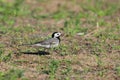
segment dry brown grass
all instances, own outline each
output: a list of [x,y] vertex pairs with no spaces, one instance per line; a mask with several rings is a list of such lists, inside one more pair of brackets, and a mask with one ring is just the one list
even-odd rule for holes
[[[1,39],[0,43],[4,45],[0,50],[4,50],[3,55],[0,61],[0,72],[3,72],[8,71],[11,69],[17,69],[24,70],[23,75],[24,73],[24,77],[28,78],[28,80],[84,80],[119,80],[120,78],[120,69],[116,70],[116,68],[120,66],[120,42],[119,33],[120,28],[119,19],[120,7],[114,12],[113,13],[109,15],[105,15],[101,16],[104,12],[96,16],[97,12],[92,11],[90,7],[94,6],[97,1],[93,0],[90,3],[86,0],[48,0],[50,1],[44,0],[35,0],[33,1],[27,0],[22,3],[20,7],[23,8],[27,8],[28,12],[28,13],[24,14],[24,12],[19,15],[15,16],[11,16],[14,18],[12,18],[15,22],[11,25],[8,26],[8,23],[1,22],[1,26],[5,26],[5,29],[1,30],[0,31],[0,39]],[[33,43],[37,41],[41,40],[51,35],[50,34],[55,31],[59,31],[62,32],[61,40],[62,40],[60,47],[56,51],[51,49],[49,50],[50,54],[46,55],[41,55],[38,53],[34,54],[30,54],[29,52],[34,52],[32,53],[39,51],[34,48],[25,46],[17,46],[26,43]],[[85,35],[79,36],[77,34],[77,29],[73,29],[78,25],[76,24],[81,23],[79,26],[84,34]],[[110,5],[108,5],[113,3],[113,0],[108,1],[102,1],[104,2],[103,7],[103,9],[107,9]],[[119,0],[114,0],[114,4],[119,5]],[[11,3],[11,1],[15,2],[13,1],[15,0],[5,0],[5,2]],[[56,69],[54,73],[51,72],[52,68],[54,72],[54,66]],[[64,26],[66,22],[68,22],[68,26]],[[77,16],[80,12],[81,13],[81,17]],[[27,52],[29,53],[27,54],[23,54],[23,52]],[[70,28],[66,31],[66,27]],[[59,15],[60,11],[62,13]],[[3,30],[6,32],[4,34]],[[76,21],[75,25],[74,21]],[[53,16],[56,15],[57,17]],[[10,56],[6,56],[9,55],[10,53]],[[40,50],[42,50],[41,47]],[[78,19],[78,23],[77,22]]]

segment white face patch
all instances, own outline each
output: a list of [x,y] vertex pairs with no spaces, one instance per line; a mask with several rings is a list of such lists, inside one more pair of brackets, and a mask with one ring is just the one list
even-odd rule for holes
[[60,33],[55,33],[54,36],[54,38],[58,37],[62,34]]

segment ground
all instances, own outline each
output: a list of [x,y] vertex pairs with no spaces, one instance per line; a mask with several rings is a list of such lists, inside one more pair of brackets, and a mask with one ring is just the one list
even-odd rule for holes
[[[110,1],[104,0],[23,0],[0,0],[0,58],[0,79],[3,80],[120,80],[120,14],[120,0],[108,0]],[[50,49],[46,51],[42,48],[37,48],[24,45],[22,44],[29,44],[49,38],[53,32],[57,31],[62,33],[61,40],[61,44],[54,49]]]

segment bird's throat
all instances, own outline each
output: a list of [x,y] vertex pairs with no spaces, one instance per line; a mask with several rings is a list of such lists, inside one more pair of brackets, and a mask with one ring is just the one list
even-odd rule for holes
[[60,42],[61,41],[60,37],[56,37],[59,41]]

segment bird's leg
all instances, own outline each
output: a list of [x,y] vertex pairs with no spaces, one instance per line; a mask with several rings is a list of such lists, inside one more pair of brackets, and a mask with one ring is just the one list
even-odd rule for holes
[[55,48],[54,47],[54,51],[57,53],[58,53],[61,47],[60,46]]
[[36,49],[39,53],[40,50],[39,47],[36,47]]
[[38,47],[36,48],[37,50],[38,56],[40,53],[40,48]]
[[47,48],[43,48],[43,51],[46,52],[47,50]]
[[54,48],[53,46],[52,51],[55,51],[57,54],[57,51],[55,47]]
[[43,51],[46,51],[46,48],[43,48]]

